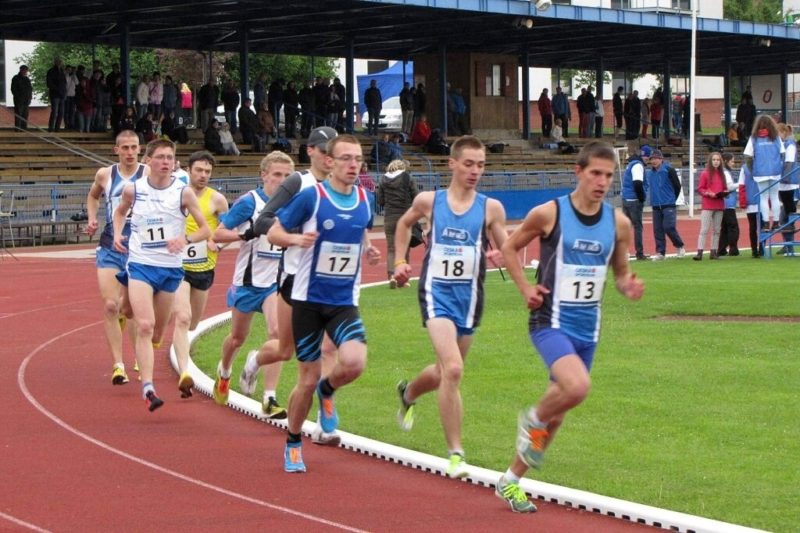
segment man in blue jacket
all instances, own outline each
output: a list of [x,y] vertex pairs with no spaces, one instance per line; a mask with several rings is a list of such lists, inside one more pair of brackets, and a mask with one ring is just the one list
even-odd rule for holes
[[629,150],[630,156],[623,175],[621,192],[623,212],[631,221],[634,231],[634,241],[637,260],[644,260],[648,258],[644,253],[643,248],[642,227],[643,229],[642,214],[648,185],[645,181],[645,168],[653,151],[649,145],[644,145],[638,150],[635,143],[629,143]]
[[684,257],[685,253],[684,243],[676,228],[676,202],[681,190],[681,183],[676,171],[667,163],[663,161],[663,155],[661,150],[652,150],[649,161],[651,168],[646,174],[645,179],[649,186],[651,203],[653,214],[653,229],[656,246],[656,255],[651,259],[660,260],[665,259],[666,245],[666,235],[677,249],[677,257]]

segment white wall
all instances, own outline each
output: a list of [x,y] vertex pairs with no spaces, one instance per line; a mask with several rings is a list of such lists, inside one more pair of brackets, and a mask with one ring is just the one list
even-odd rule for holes
[[[6,93],[5,97],[6,105],[13,106],[13,98],[11,92],[11,79],[19,72],[19,68],[22,63],[16,60],[20,55],[31,53],[37,43],[28,41],[17,41],[5,40],[5,64],[6,68],[5,77],[5,81]],[[35,92],[30,106],[45,106],[46,104],[37,98]]]

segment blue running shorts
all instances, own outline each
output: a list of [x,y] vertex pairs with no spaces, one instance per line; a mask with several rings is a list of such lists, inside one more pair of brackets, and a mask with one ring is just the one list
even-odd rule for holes
[[226,299],[228,308],[234,308],[240,312],[245,313],[262,312],[262,307],[266,298],[277,291],[277,283],[273,283],[268,287],[264,288],[249,286],[241,286],[231,285],[228,290]]
[[530,332],[530,337],[534,346],[549,369],[558,359],[571,354],[577,354],[586,366],[587,372],[591,370],[592,365],[597,343],[590,341],[586,341],[574,338],[568,335],[559,329],[553,328],[540,328]]
[[110,268],[119,271],[125,271],[128,258],[128,255],[118,252],[114,250],[98,246],[96,249],[96,268]]
[[183,267],[160,267],[147,265],[136,263],[128,263],[127,268],[127,279],[123,280],[119,273],[116,278],[127,287],[129,279],[139,280],[148,284],[153,288],[154,293],[162,292],[175,293],[182,282],[184,275]]

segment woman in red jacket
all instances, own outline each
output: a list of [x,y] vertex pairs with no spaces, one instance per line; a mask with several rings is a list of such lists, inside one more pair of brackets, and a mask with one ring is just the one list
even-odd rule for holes
[[723,212],[724,212],[724,197],[728,195],[728,190],[722,164],[722,155],[718,152],[712,152],[708,159],[706,167],[700,176],[698,191],[701,197],[701,203],[702,207],[700,232],[698,238],[698,250],[693,259],[697,261],[702,260],[704,245],[709,228],[713,228],[712,240],[710,251],[710,259],[714,260],[719,258],[717,253]]

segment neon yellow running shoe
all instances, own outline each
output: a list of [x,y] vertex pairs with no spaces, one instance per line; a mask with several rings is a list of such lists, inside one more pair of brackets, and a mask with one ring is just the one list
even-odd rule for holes
[[503,475],[496,485],[495,495],[507,502],[510,506],[513,512],[520,513],[532,513],[537,511],[537,507],[533,503],[529,501],[527,495],[517,482],[507,482]]
[[229,396],[230,378],[222,378],[218,369],[212,395],[215,402],[221,406],[226,406]]
[[446,472],[447,476],[456,479],[463,478],[468,476],[468,466],[464,457],[464,456],[459,453],[452,453],[449,457],[449,464]]
[[407,380],[401,380],[396,387],[400,400],[400,407],[397,413],[397,420],[400,427],[403,431],[409,431],[412,429],[414,422],[414,403],[406,403],[405,396],[405,392],[408,385]]
[[187,372],[183,372],[180,376],[178,383],[178,387],[181,393],[181,398],[188,398],[192,396],[192,389],[194,385],[193,377]]
[[126,327],[127,321],[127,317],[124,315],[120,315],[118,316],[118,320],[120,327],[121,331],[124,331]]
[[112,385],[120,385],[128,383],[129,379],[124,369],[119,367],[115,366],[112,372]]

